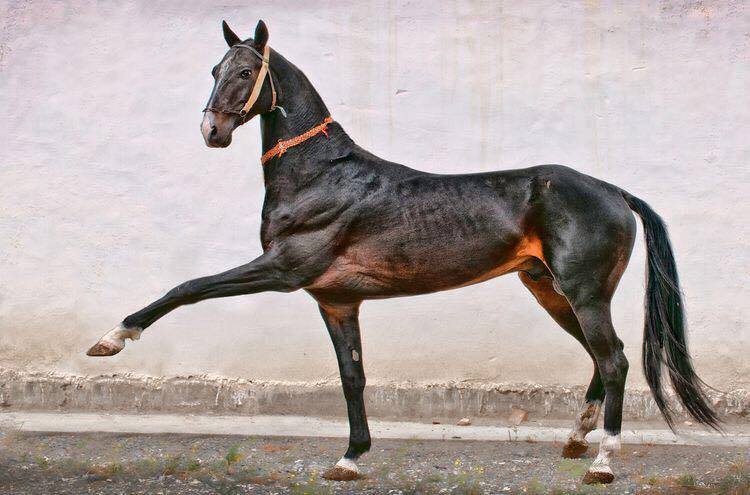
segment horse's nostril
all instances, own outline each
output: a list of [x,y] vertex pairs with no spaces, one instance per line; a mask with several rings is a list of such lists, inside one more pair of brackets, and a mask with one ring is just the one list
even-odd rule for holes
[[215,136],[217,133],[217,129],[215,125],[214,125],[212,126],[211,127],[211,131],[210,135],[213,136]]

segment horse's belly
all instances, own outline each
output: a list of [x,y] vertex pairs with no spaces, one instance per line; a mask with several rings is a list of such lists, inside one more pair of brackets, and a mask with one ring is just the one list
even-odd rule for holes
[[406,253],[396,250],[390,250],[383,246],[361,246],[350,248],[333,262],[329,268],[306,289],[349,297],[378,298],[422,294],[471,285],[514,271],[531,257],[539,257],[541,251],[536,240],[523,238],[507,245],[499,243],[489,246],[453,246],[441,249],[436,246],[426,246],[422,249]]

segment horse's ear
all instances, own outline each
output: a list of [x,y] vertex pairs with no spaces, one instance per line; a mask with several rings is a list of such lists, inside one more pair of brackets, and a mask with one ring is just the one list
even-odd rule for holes
[[263,49],[268,41],[269,35],[268,30],[265,24],[262,20],[259,20],[255,30],[254,41],[256,48]]
[[225,39],[229,47],[231,47],[241,42],[241,40],[231,29],[226,22],[227,21],[222,21],[222,25],[223,33]]

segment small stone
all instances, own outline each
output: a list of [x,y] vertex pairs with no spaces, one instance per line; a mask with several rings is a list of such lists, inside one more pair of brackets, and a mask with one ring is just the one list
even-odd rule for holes
[[687,426],[693,426],[693,422],[689,421],[684,421],[684,424]]
[[193,479],[189,484],[194,486],[202,484],[201,483],[201,481],[196,479]]
[[433,425],[437,425],[442,423],[439,420],[433,419],[432,422]]
[[528,412],[522,409],[516,408],[512,408],[511,412],[508,419],[513,425],[517,426],[519,425],[528,419]]
[[466,417],[461,419],[457,422],[458,427],[459,426],[468,426],[472,424],[471,419]]

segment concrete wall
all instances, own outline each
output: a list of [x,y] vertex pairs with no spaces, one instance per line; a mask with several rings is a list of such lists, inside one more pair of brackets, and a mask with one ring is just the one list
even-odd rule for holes
[[[209,71],[226,49],[219,26],[223,17],[241,34],[249,37],[259,17],[269,24],[271,45],[303,69],[354,140],[382,157],[434,172],[452,173],[562,163],[614,183],[647,200],[669,223],[685,290],[692,350],[700,375],[724,390],[750,388],[749,225],[750,147],[750,9],[742,2],[517,2],[445,1],[429,5],[407,1],[339,2],[192,2],[16,2],[0,1],[0,123],[0,367],[14,372],[90,376],[114,373],[150,376],[205,375],[263,381],[305,382],[338,380],[335,358],[314,302],[304,293],[267,294],[206,302],[174,311],[113,359],[88,359],[83,352],[107,329],[179,282],[244,263],[260,253],[258,234],[263,191],[257,122],[238,131],[230,149],[206,149],[197,128],[212,82]],[[425,383],[580,385],[588,382],[592,366],[579,345],[552,322],[513,275],[468,288],[426,296],[365,303],[362,312],[365,358],[370,384]],[[614,303],[614,320],[632,364],[641,361],[644,250],[641,236]],[[630,388],[644,387],[637,365],[632,367]]]

